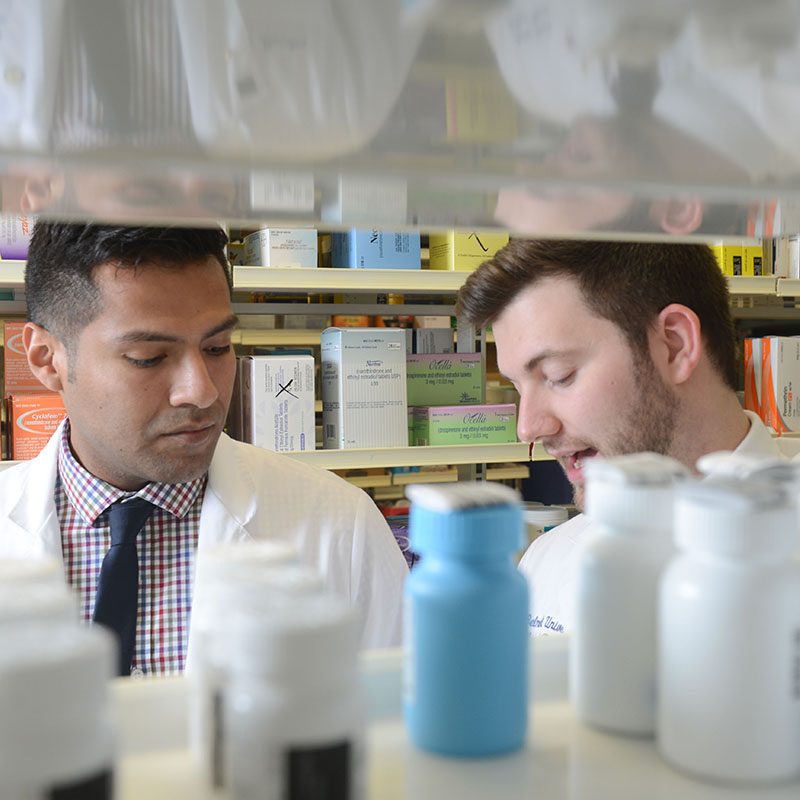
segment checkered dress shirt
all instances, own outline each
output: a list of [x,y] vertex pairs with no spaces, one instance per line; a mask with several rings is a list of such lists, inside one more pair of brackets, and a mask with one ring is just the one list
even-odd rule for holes
[[77,594],[83,620],[92,621],[100,568],[110,545],[109,506],[120,499],[137,495],[157,506],[137,538],[139,565],[139,599],[136,640],[131,670],[133,676],[178,674],[184,670],[192,596],[192,577],[198,538],[200,513],[208,475],[183,484],[149,483],[137,492],[127,492],[112,486],[88,473],[72,454],[69,444],[69,424],[63,428],[59,452],[55,499],[61,531],[62,547],[67,580]]

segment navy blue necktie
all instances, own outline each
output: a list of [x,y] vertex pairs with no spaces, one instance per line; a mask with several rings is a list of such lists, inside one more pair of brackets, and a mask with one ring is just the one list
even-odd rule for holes
[[135,645],[138,599],[138,578],[139,570],[136,537],[155,508],[149,501],[136,497],[125,502],[118,501],[111,506],[109,511],[111,534],[111,546],[103,561],[99,577],[93,621],[108,627],[118,635],[120,648],[119,675],[129,675]]

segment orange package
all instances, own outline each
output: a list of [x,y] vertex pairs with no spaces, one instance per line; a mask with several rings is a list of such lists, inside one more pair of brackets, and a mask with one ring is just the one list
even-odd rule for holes
[[35,378],[30,369],[22,342],[22,330],[25,324],[25,320],[4,320],[3,326],[4,336],[4,391],[6,395],[22,392],[34,392],[41,393],[46,391],[45,387]]
[[11,438],[10,453],[12,460],[28,460],[38,455],[60,423],[66,416],[66,410],[58,393],[37,394],[23,393],[9,396],[8,402]]

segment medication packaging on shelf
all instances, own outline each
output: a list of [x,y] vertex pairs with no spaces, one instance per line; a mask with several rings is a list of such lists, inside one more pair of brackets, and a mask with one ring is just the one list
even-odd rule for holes
[[410,440],[416,445],[446,445],[476,443],[507,443],[516,441],[516,406],[512,403],[498,405],[477,405],[414,407],[409,407],[410,425]]
[[317,243],[317,231],[313,229],[262,229],[244,237],[244,255],[247,266],[255,266],[293,268],[318,268]]
[[0,214],[0,260],[23,260],[27,258],[28,248],[36,217],[27,215],[23,213],[17,214]]
[[800,366],[800,338],[796,337],[769,336],[761,338],[761,412],[763,421],[779,433],[800,431]]
[[409,232],[372,229],[367,230],[354,228],[346,232],[331,234],[331,264],[333,268],[370,269],[421,269],[420,236],[418,232]]
[[328,328],[321,335],[321,352],[323,417],[323,440],[325,449],[407,446],[408,438],[406,375],[406,330],[387,328]]
[[9,449],[12,460],[25,460],[34,458],[39,454],[66,415],[66,410],[59,394],[52,392],[47,394],[31,393],[12,394],[7,399],[10,444]]
[[480,353],[412,353],[406,355],[406,366],[409,406],[445,406],[480,403],[482,398],[482,359]]
[[508,234],[495,231],[485,231],[476,230],[468,232],[452,231],[441,234],[429,234],[429,268],[433,270],[458,270],[470,271],[475,269],[486,260],[492,258],[496,252],[508,242],[509,238]]
[[257,355],[242,358],[239,363],[241,390],[241,420],[243,441],[278,452],[315,450],[315,362],[313,357],[307,355],[291,356],[287,355],[265,356]]

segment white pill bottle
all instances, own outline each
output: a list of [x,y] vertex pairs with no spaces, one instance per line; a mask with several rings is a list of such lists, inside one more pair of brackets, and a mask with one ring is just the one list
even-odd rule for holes
[[587,516],[592,522],[592,533],[578,552],[576,615],[570,650],[570,698],[577,717],[585,723],[612,732],[634,735],[651,735],[655,732],[658,591],[661,572],[675,553],[672,537],[672,514],[675,483],[689,476],[685,467],[672,458],[650,452],[587,462]]
[[736,783],[778,782],[800,775],[800,571],[796,517],[790,494],[776,485],[715,477],[706,481],[688,483],[676,489],[675,538],[680,552],[665,571],[660,589],[658,745],[665,758],[686,771],[707,778]]

